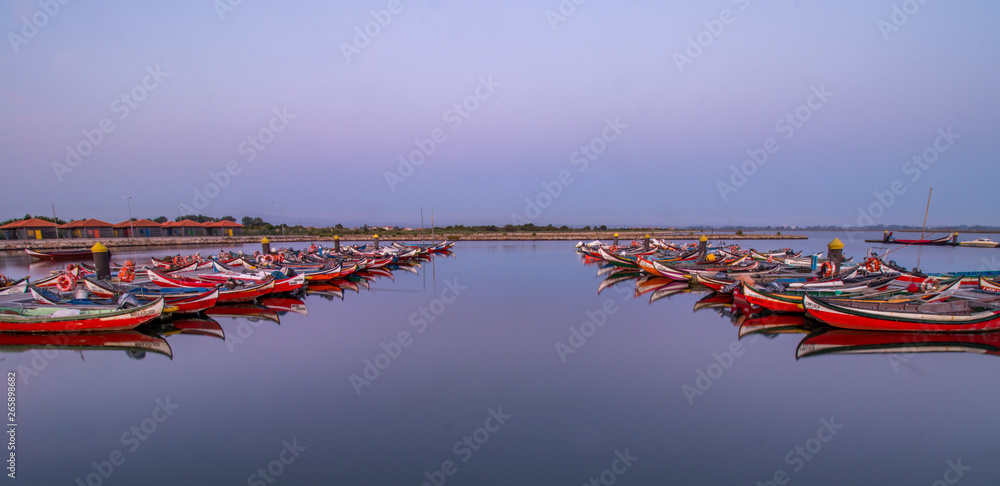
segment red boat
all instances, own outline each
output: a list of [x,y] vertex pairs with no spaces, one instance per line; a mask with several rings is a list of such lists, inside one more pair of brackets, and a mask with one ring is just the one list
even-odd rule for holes
[[58,250],[38,250],[27,248],[24,251],[31,257],[42,260],[85,260],[93,258],[93,251],[89,248]]
[[[258,286],[269,281],[274,282],[273,288],[267,292],[287,292],[297,290],[304,285],[307,277],[299,275],[275,281],[272,276],[263,274],[259,275],[242,274],[238,275],[216,274],[209,274],[193,276],[185,276],[169,275],[153,269],[147,269],[147,274],[153,283],[164,288],[213,288],[231,281]],[[230,296],[226,296],[220,299],[224,302],[234,302]]]
[[1000,308],[989,308],[973,301],[959,301],[928,303],[913,302],[901,303],[869,302],[845,300],[833,301],[805,295],[803,302],[807,314],[812,317],[831,326],[848,329],[880,331],[937,332],[980,332],[1000,329]]
[[[177,295],[152,294],[139,292],[131,293],[140,301],[154,301],[159,298],[163,298],[165,303],[164,313],[191,314],[199,312],[215,305],[219,297],[219,289],[212,289],[192,295],[187,293],[177,293]],[[29,285],[30,293],[37,302],[48,305],[68,305],[72,306],[74,302],[62,302],[58,296]],[[110,291],[89,279],[85,279],[88,288],[96,288],[100,293],[94,295],[100,298],[114,298],[116,293]],[[81,304],[87,306],[113,308],[118,306],[112,302],[103,304],[99,301],[92,304]]]
[[949,246],[953,245],[952,241],[952,235],[946,235],[942,237],[934,239],[897,239],[892,237],[890,233],[887,237],[882,240],[883,243],[891,243],[911,245],[936,245]]
[[66,306],[36,306],[4,307],[0,308],[0,332],[70,332],[128,330],[162,316],[165,301],[161,298],[153,302],[137,307],[119,310],[77,308]]

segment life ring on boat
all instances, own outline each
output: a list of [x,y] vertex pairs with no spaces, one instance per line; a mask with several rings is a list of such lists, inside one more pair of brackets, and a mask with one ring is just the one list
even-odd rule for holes
[[133,282],[135,276],[134,271],[131,266],[122,267],[118,274],[120,282],[129,283]]
[[308,251],[311,252],[315,252],[317,251],[317,247],[314,245],[313,245],[309,247]]
[[925,292],[930,292],[938,290],[939,286],[939,280],[933,277],[931,277],[924,280],[921,284],[921,289]]
[[201,254],[197,254],[194,256],[194,260],[199,263],[202,263],[203,261],[202,257],[199,255]]
[[866,269],[870,272],[877,272],[881,271],[881,262],[876,258],[868,258],[866,262]]
[[0,286],[6,286],[10,284],[11,280],[7,277],[1,273],[0,274]]
[[819,272],[821,277],[826,278],[833,276],[834,270],[834,266],[831,262],[827,261],[822,263],[819,268]]
[[274,256],[270,254],[266,254],[268,255],[264,256],[264,261],[269,264],[274,262]]
[[173,258],[172,262],[174,266],[182,266],[184,262],[182,258],[178,255]]
[[285,259],[285,258],[283,253],[279,253],[277,259],[277,260],[279,263],[284,261]]
[[75,280],[67,274],[64,274],[59,276],[56,280],[56,285],[59,290],[63,292],[68,292],[72,290],[75,286]]

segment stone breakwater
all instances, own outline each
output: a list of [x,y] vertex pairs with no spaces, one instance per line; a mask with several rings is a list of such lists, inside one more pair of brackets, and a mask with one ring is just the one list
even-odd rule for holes
[[[99,241],[109,248],[143,247],[208,246],[227,248],[253,243],[259,243],[263,236],[249,236],[219,237],[166,237],[132,238],[19,240],[0,240],[0,250],[19,252],[26,248],[53,250],[90,247]],[[569,240],[576,241],[611,240],[613,232],[605,232],[511,233],[505,234],[497,233],[453,234],[445,232],[433,234],[380,235],[381,242],[402,241],[439,241],[449,238],[456,238],[463,241],[514,241]],[[769,240],[808,239],[802,235],[782,235],[752,234],[714,234],[708,235],[711,240]],[[333,235],[268,235],[272,245],[288,242],[329,242],[335,240]],[[653,232],[649,235],[662,240],[697,240],[702,233],[689,233]],[[647,232],[619,232],[619,240],[623,242],[634,240],[641,241]],[[371,235],[343,235],[340,240],[347,242],[370,241]]]

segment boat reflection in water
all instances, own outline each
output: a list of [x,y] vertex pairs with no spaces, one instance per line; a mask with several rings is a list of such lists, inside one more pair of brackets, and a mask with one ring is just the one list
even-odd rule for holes
[[799,343],[796,352],[796,358],[814,356],[826,354],[919,353],[959,352],[1000,356],[1000,333],[922,333],[857,331],[824,327],[814,331]]
[[130,358],[137,359],[143,359],[147,351],[172,358],[172,351],[170,345],[164,338],[132,330],[122,331],[67,333],[0,333],[0,352],[11,353],[19,353],[34,350],[111,351],[125,351]]
[[263,305],[251,301],[246,303],[220,304],[205,310],[204,314],[210,317],[217,318],[224,318],[237,319],[244,318],[252,322],[265,321],[269,321],[280,325],[280,319],[276,311]]
[[151,331],[162,337],[168,337],[178,335],[191,335],[212,337],[225,340],[225,332],[219,323],[212,318],[199,316],[180,316],[163,322],[160,326],[150,327]]

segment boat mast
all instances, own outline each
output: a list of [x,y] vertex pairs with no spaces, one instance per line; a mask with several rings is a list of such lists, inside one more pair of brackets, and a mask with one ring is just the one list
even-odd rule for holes
[[[926,228],[926,223],[929,211],[929,207],[933,188],[931,187],[929,190],[929,192],[922,229],[920,240],[924,239]],[[918,259],[917,268],[920,269],[920,262],[922,255],[922,250],[918,254]]]
[[[58,225],[57,220],[56,213],[54,205],[54,201],[52,204],[53,219],[53,223],[54,223]],[[56,238],[58,241],[59,237],[59,229],[57,225],[56,232]]]
[[925,235],[927,217],[929,212],[929,207],[933,188],[931,186],[929,192],[923,225],[920,240],[924,239],[924,233]]

